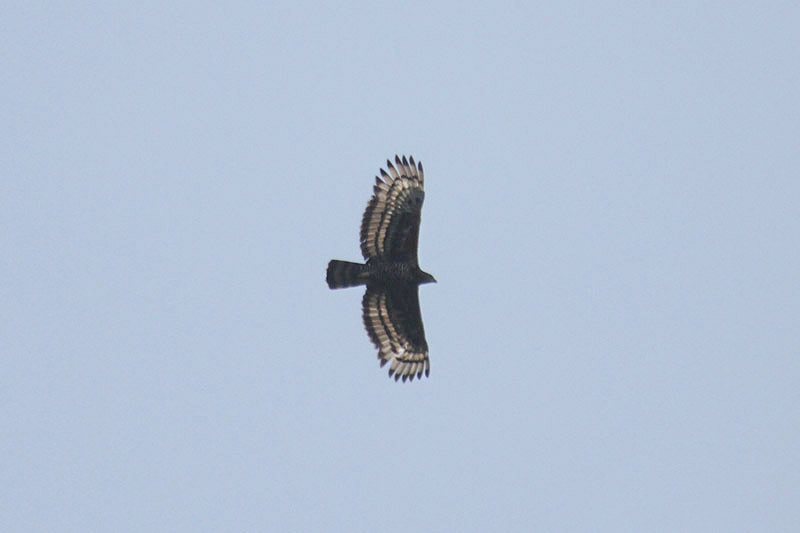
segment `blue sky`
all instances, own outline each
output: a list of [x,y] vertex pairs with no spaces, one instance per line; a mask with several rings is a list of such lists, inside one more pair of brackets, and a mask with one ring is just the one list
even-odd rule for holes
[[[2,6],[0,192],[2,294],[0,300],[0,473],[0,530],[21,531],[794,531],[800,530],[800,184],[800,9],[790,2],[607,3],[313,3],[154,3],[116,4],[7,2]],[[426,196],[419,250],[421,266],[440,282],[419,289],[431,358],[431,377],[408,385],[388,380],[361,325],[361,290],[328,291],[323,278],[328,259],[359,259],[358,227],[377,169],[396,153],[412,154],[426,166]]]

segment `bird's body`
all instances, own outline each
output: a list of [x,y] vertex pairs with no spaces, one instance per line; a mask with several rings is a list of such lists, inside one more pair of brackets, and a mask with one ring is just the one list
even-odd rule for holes
[[404,381],[429,374],[428,348],[424,333],[418,298],[418,285],[436,281],[434,277],[418,268],[417,247],[422,205],[424,200],[424,176],[421,163],[415,164],[413,157],[408,159],[395,156],[396,167],[387,159],[388,173],[381,168],[381,177],[377,177],[373,192],[363,216],[360,232],[361,248],[366,264],[332,260],[328,266],[326,278],[329,288],[333,289],[364,285],[368,286],[362,303],[364,324],[371,339],[378,349],[381,366],[391,360],[389,375]]
[[395,281],[402,281],[423,283],[431,280],[427,279],[428,274],[422,271],[418,266],[407,263],[395,262],[368,262],[364,264],[336,260],[332,260],[329,264],[326,280],[330,288],[340,288],[359,285],[378,284]]

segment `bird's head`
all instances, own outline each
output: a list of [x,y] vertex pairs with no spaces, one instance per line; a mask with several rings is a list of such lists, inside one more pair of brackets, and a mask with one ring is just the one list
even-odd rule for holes
[[427,273],[423,271],[421,271],[420,282],[421,284],[428,283],[437,283],[437,281],[432,275]]

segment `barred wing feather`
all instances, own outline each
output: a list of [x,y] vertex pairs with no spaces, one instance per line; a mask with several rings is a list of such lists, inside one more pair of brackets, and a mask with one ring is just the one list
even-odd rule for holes
[[423,326],[418,296],[418,285],[413,283],[394,283],[389,285],[377,286],[368,286],[362,302],[364,324],[371,340],[378,349],[378,357],[382,366],[391,361],[388,376],[404,380],[422,377],[423,373],[428,377],[430,370],[428,349]]
[[372,196],[363,215],[360,231],[361,250],[366,261],[372,260],[401,262],[418,265],[417,250],[422,205],[424,200],[424,175],[421,163],[415,163],[413,157],[408,158],[395,156],[396,167],[387,159],[387,171],[380,169],[381,176],[376,178]]

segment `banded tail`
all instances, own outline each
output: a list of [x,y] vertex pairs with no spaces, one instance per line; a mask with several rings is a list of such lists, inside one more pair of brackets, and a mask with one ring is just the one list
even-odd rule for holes
[[364,285],[367,283],[369,275],[366,265],[358,263],[336,260],[331,260],[328,265],[326,279],[328,285],[330,289],[336,289]]

